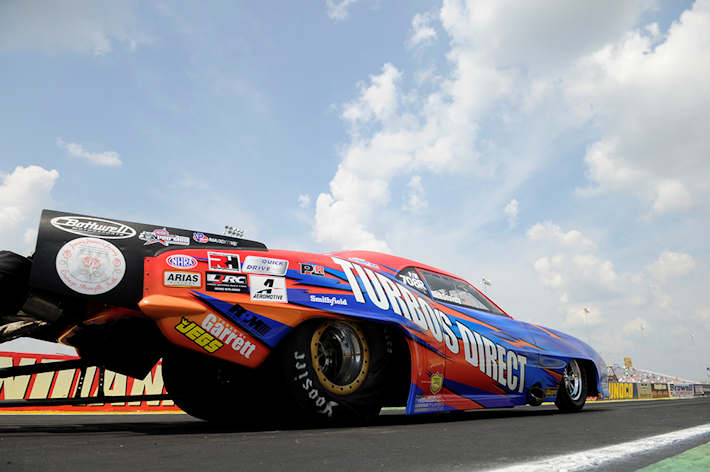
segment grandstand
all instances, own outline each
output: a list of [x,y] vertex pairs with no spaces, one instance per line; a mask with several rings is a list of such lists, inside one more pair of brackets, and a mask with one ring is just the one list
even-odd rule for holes
[[644,383],[698,383],[695,381],[689,380],[673,376],[633,367],[626,367],[615,364],[607,367],[610,381],[615,382]]

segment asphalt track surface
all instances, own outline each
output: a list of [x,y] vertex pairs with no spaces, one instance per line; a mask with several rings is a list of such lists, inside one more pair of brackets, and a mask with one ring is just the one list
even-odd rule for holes
[[[468,471],[493,469],[546,457],[603,447],[710,423],[710,399],[589,403],[581,413],[561,414],[552,406],[489,410],[436,416],[407,416],[389,413],[381,415],[375,424],[367,427],[276,430],[248,430],[213,426],[182,414],[142,415],[28,415],[0,414],[0,471],[100,471],[129,470],[210,472],[217,471],[268,471],[275,470],[320,471]],[[594,470],[635,470],[709,441],[708,435],[610,464]]]

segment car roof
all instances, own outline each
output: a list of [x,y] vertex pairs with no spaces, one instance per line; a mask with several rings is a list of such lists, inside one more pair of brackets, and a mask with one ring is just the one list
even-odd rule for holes
[[460,276],[420,262],[384,253],[374,251],[358,250],[350,250],[348,251],[340,251],[329,253],[331,255],[337,256],[344,259],[355,258],[360,258],[366,261],[388,267],[398,272],[407,267],[415,267],[433,272],[463,281],[470,285],[480,294],[500,310],[507,316],[512,318],[511,316],[484,293],[472,284],[464,279]]

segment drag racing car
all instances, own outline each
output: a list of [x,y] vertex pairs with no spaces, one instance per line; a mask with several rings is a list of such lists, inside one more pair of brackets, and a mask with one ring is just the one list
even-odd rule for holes
[[[581,411],[588,396],[609,396],[607,370],[599,354],[580,340],[555,330],[513,319],[487,296],[460,277],[422,263],[382,253],[352,250],[322,254],[270,249],[257,241],[161,226],[46,210],[42,212],[36,248],[31,259],[6,251],[0,253],[0,343],[22,335],[74,346],[82,363],[141,378],[162,358],[162,375],[168,394],[184,412],[205,420],[252,423],[271,418],[296,418],[311,422],[368,422],[385,406],[405,406],[408,414],[504,407],[553,401],[562,412]],[[19,375],[20,366],[0,370],[0,376]],[[50,369],[46,364],[24,368]]]

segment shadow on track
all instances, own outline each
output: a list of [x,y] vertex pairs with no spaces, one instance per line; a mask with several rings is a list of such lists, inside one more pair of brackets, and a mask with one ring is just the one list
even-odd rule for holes
[[[543,407],[535,408],[523,407],[515,409],[492,409],[409,416],[398,412],[388,412],[379,416],[372,424],[365,426],[355,426],[349,425],[322,427],[307,425],[296,425],[286,422],[257,425],[228,425],[208,423],[185,415],[169,415],[161,416],[161,421],[153,421],[154,416],[142,416],[138,421],[111,421],[119,419],[118,415],[85,416],[81,415],[72,416],[66,415],[50,417],[42,415],[42,419],[61,421],[61,424],[20,424],[6,425],[2,424],[0,415],[0,436],[32,434],[60,434],[129,432],[137,434],[162,436],[188,434],[262,433],[281,431],[318,431],[354,429],[433,424],[441,424],[490,420],[507,418],[546,417],[564,415],[555,408]],[[593,415],[601,413],[605,409],[591,407],[574,415]]]

